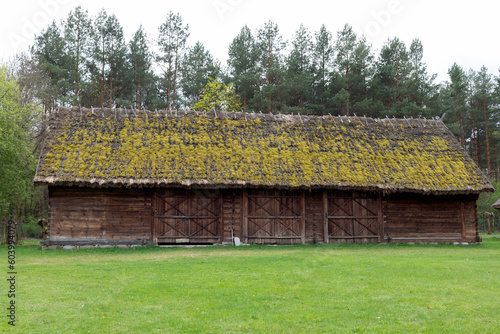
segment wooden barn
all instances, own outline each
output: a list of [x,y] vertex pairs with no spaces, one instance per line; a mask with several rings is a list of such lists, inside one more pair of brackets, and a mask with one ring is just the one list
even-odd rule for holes
[[244,113],[167,111],[155,112],[120,109],[88,109],[73,108],[58,110],[52,114],[34,182],[49,188],[49,217],[47,246],[64,245],[198,244],[229,243],[236,237],[246,243],[284,244],[309,243],[435,242],[479,242],[476,203],[479,193],[494,189],[443,123],[438,120],[286,115]]

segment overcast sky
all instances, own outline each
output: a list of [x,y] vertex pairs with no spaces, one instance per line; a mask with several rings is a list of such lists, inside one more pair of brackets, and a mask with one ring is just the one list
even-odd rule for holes
[[187,44],[192,45],[199,40],[222,64],[226,64],[228,45],[246,23],[254,31],[270,19],[277,23],[284,38],[290,40],[302,22],[313,33],[323,24],[334,34],[348,22],[359,34],[364,34],[373,47],[376,55],[387,38],[398,37],[409,46],[413,38],[420,38],[424,48],[424,60],[427,64],[429,73],[438,73],[438,82],[448,80],[447,71],[455,61],[467,71],[470,67],[478,71],[483,64],[495,75],[499,75],[500,55],[500,2],[489,0],[463,1],[409,0],[381,0],[321,1],[317,0],[295,1],[249,0],[164,0],[158,1],[144,0],[129,2],[124,1],[88,0],[84,2],[77,0],[8,0],[3,2],[0,14],[0,59],[7,60],[17,52],[27,50],[28,45],[33,44],[33,37],[54,20],[59,21],[65,18],[70,11],[80,4],[94,17],[102,7],[109,13],[114,13],[123,27],[127,42],[142,23],[151,38],[157,37],[158,27],[163,23],[169,10],[180,13],[184,23],[189,24],[190,36]]

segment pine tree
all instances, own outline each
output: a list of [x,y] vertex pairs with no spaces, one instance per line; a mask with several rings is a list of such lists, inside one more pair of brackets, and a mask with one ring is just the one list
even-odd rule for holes
[[383,101],[390,113],[399,115],[398,108],[398,104],[404,100],[408,96],[407,80],[410,70],[408,55],[405,44],[397,38],[393,38],[388,40],[381,50],[376,70],[377,82],[377,96]]
[[427,74],[427,67],[423,60],[423,47],[419,39],[414,39],[411,44],[408,52],[409,72],[406,83],[407,91],[405,98],[415,106],[411,116],[418,116],[422,115],[429,116],[433,114],[435,109],[433,101],[437,95],[437,87],[434,83],[437,74],[431,75]]
[[[330,80],[330,75],[333,70],[333,63],[334,51],[332,43],[332,35],[323,24],[319,30],[315,35],[315,43],[313,47],[313,64],[312,64],[314,71],[314,84],[315,90],[314,97],[320,101],[322,114],[325,114],[327,101],[331,96],[330,91],[328,88],[328,83]],[[314,103],[318,103],[315,100]]]
[[465,73],[467,85],[467,96],[469,107],[469,112],[471,119],[472,134],[473,146],[474,155],[470,155],[475,157],[475,161],[478,167],[481,169],[480,150],[479,143],[479,139],[478,128],[475,120],[479,118],[476,115],[476,109],[474,105],[475,86],[474,84],[475,70],[470,69],[467,75]]
[[93,38],[92,44],[93,50],[93,59],[90,65],[92,78],[92,82],[83,104],[87,106],[91,105],[95,105],[111,107],[129,104],[129,102],[126,98],[129,94],[132,88],[127,79],[127,74],[126,59],[127,49],[124,41],[122,28],[115,15],[108,15],[103,9],[94,21]]
[[184,55],[181,68],[182,76],[180,83],[182,87],[182,91],[185,98],[187,98],[187,106],[191,105],[199,101],[203,89],[208,82],[210,77],[213,78],[220,76],[220,65],[213,57],[209,51],[205,49],[205,48],[201,42],[197,42],[193,47],[189,48],[188,52]]
[[186,45],[186,41],[189,36],[189,25],[183,25],[181,16],[170,11],[167,15],[166,21],[159,27],[158,45],[160,49],[160,53],[158,60],[163,71],[164,75],[162,82],[162,86],[166,101],[166,105],[168,109],[176,109],[177,87],[179,73],[178,73],[182,58]]
[[349,97],[353,112],[377,117],[378,107],[373,104],[371,97],[369,95],[369,88],[373,79],[374,71],[373,61],[375,60],[371,50],[371,47],[363,36],[357,40],[356,46],[352,53],[352,57],[351,74],[349,79],[350,85]]
[[351,86],[350,79],[354,56],[353,55],[357,42],[357,37],[352,28],[347,23],[342,30],[337,33],[337,38],[335,48],[336,55],[335,64],[339,74],[338,78],[341,82],[341,90],[336,95],[335,99],[343,104],[347,115],[350,115],[350,95]]
[[465,145],[465,137],[464,122],[466,111],[466,104],[468,84],[466,75],[462,68],[455,63],[448,71],[448,75],[450,76],[450,84],[451,96],[453,103],[453,108],[455,113],[459,131],[458,136],[460,144],[463,146]]
[[85,79],[85,74],[84,67],[87,62],[89,57],[91,24],[91,20],[88,15],[88,11],[85,11],[79,6],[69,13],[67,18],[64,23],[64,34],[66,53],[68,56],[68,61],[69,83],[73,92],[72,105],[81,105],[80,92],[82,83]]
[[132,85],[130,101],[134,103],[136,109],[145,108],[153,108],[155,105],[155,96],[157,92],[155,88],[155,77],[152,68],[152,54],[149,48],[149,40],[141,25],[129,43],[127,56],[129,65],[129,70],[128,74]]
[[302,111],[304,108],[304,102],[309,103],[311,99],[312,91],[311,89],[313,80],[311,59],[312,57],[312,39],[308,30],[302,25],[301,25],[295,34],[294,38],[291,43],[292,45],[292,50],[286,60],[287,71],[285,79],[286,80],[285,84],[287,92],[289,96],[288,105],[290,107],[297,107]]
[[268,113],[282,108],[283,98],[283,79],[284,75],[283,62],[283,57],[282,53],[286,46],[286,43],[280,33],[277,24],[269,20],[264,26],[259,29],[257,36],[258,45],[261,54],[260,65],[262,69],[262,84],[261,89],[254,98],[254,102],[257,107],[267,107]]
[[492,75],[488,73],[487,67],[482,66],[479,72],[476,73],[475,80],[476,91],[475,98],[476,102],[482,110],[484,115],[484,121],[486,153],[487,166],[488,170],[488,175],[491,180],[493,177],[492,160],[491,154],[489,125],[490,119],[490,105],[492,101],[492,90],[493,88]]
[[45,29],[35,39],[35,43],[31,50],[31,52],[41,68],[47,75],[51,83],[46,87],[46,91],[40,94],[44,96],[43,105],[46,112],[60,104],[64,104],[68,95],[70,89],[68,84],[67,69],[67,56],[65,52],[66,45],[60,27],[54,22]]
[[254,37],[246,24],[240,31],[238,35],[234,38],[229,47],[228,54],[228,67],[230,76],[235,85],[235,89],[243,101],[243,107],[245,111],[248,103],[254,97],[255,91],[259,89],[259,79],[260,73],[259,60],[261,56],[262,50],[258,48]]

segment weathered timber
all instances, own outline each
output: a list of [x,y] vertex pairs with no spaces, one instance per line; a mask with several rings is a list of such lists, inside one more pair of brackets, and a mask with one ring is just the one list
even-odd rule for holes
[[133,189],[127,190],[109,189],[50,188],[48,240],[75,240],[75,245],[86,239],[91,243],[101,240],[131,242],[135,240],[145,240],[150,243],[231,243],[233,237],[239,237],[243,242],[277,244],[287,244],[321,242],[328,243],[415,242],[475,242],[479,241],[475,200],[477,196],[427,196],[411,194],[384,195],[372,192],[251,189],[202,190],[180,189]]

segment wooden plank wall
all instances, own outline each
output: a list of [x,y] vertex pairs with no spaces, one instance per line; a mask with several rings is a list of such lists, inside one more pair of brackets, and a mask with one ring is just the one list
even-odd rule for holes
[[479,242],[480,240],[479,235],[477,214],[477,210],[476,203],[477,197],[472,197],[464,198],[463,202],[463,207],[464,211],[463,212],[465,229],[465,233],[463,241],[468,242]]
[[384,225],[384,239],[391,242],[475,242],[477,238],[477,227],[475,201],[476,197],[448,196],[440,196],[440,197],[399,194],[395,194],[384,199],[383,203]]
[[206,189],[193,191],[189,189],[166,189],[153,192],[153,219],[154,241],[160,243],[217,243],[222,242],[221,238],[222,232],[221,216],[222,204],[222,199],[220,190],[212,190]]
[[306,205],[306,215],[305,219],[306,227],[306,237],[305,239],[306,243],[322,243],[324,239],[324,224],[323,201],[323,191],[319,190],[319,191],[306,192],[305,197]]
[[222,242],[231,243],[232,241],[232,236],[241,238],[240,239],[243,243],[242,234],[242,201],[243,199],[241,190],[227,190],[222,193],[222,223],[223,229]]
[[247,227],[245,238],[251,243],[266,244],[292,244],[305,243],[305,196],[305,192],[300,190],[253,189],[248,191],[247,200],[248,205],[246,213],[247,217],[246,227]]
[[137,240],[150,239],[151,235],[151,196],[149,192],[143,190],[117,189],[109,190],[74,188],[51,188],[49,190],[49,239],[53,240],[70,238],[75,239]]
[[[94,189],[49,187],[49,240],[66,239],[146,240],[150,242],[153,234],[152,190],[128,189]],[[394,194],[382,197],[380,219],[383,223],[380,228],[380,242],[476,242],[478,238],[476,207],[477,196],[427,196],[411,194]],[[301,229],[302,238],[286,240],[289,230],[278,231],[281,238],[252,238],[247,242],[260,243],[322,243],[325,239],[325,218],[323,190],[293,192],[295,199],[282,199],[275,204],[280,206],[275,210],[282,215],[297,215],[286,208],[295,208],[296,213],[305,212],[305,224],[297,222],[294,228],[295,233]],[[245,202],[244,192],[253,196],[261,193],[265,196],[269,191],[233,189],[220,190],[222,221],[222,242],[231,242],[232,232],[244,242],[247,235],[245,224],[245,212],[256,214],[262,211]],[[304,196],[299,202],[298,195]],[[370,239],[371,243],[378,240]]]

